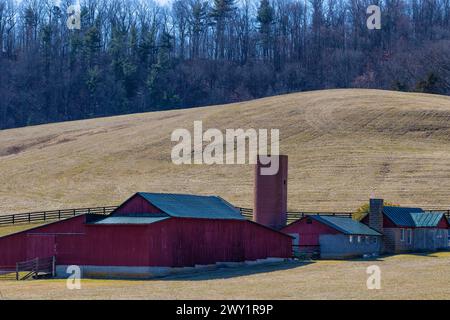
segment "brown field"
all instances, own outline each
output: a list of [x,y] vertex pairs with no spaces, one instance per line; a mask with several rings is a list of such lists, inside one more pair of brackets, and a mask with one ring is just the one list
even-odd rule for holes
[[289,205],[291,210],[355,210],[373,194],[403,205],[421,205],[440,208],[450,208],[450,97],[371,90],[330,90],[286,95],[224,106],[141,114],[63,123],[0,131],[0,214],[7,214],[35,210],[110,205],[118,204],[136,191],[217,194],[237,205],[248,207],[252,205],[253,172],[249,166],[175,166],[170,161],[171,148],[176,144],[170,141],[170,133],[177,128],[192,129],[194,120],[204,120],[204,129],[213,128],[279,128],[281,132],[281,150],[290,156]]
[[[378,261],[320,261],[309,264],[289,264],[281,266],[264,266],[241,269],[230,269],[174,278],[144,281],[90,280],[82,280],[82,290],[67,290],[65,280],[11,281],[0,281],[0,299],[403,299],[450,299],[450,276],[449,272],[450,252],[425,255],[401,255],[382,258]],[[366,286],[367,277],[366,268],[371,265],[379,265],[382,273],[382,290],[368,290]]]
[[39,224],[38,223],[34,223],[32,224],[24,224],[8,226],[0,226],[0,237],[10,234],[11,234],[23,231],[29,229],[37,227],[41,225],[43,225],[43,223]]

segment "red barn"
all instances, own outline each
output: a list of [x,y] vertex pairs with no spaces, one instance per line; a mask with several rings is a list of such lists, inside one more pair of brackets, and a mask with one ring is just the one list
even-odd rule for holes
[[123,204],[109,216],[81,216],[0,238],[0,266],[13,266],[18,262],[36,258],[56,257],[57,271],[58,275],[65,276],[66,267],[70,265],[78,265],[82,267],[84,276],[125,276],[148,277],[170,273],[176,268],[250,261],[272,258],[290,258],[292,254],[292,237],[251,221],[246,220],[237,209],[219,197],[170,194],[137,193]]
[[297,247],[297,252],[310,254],[315,253],[320,254],[320,258],[331,259],[342,259],[372,254],[379,255],[381,248],[381,234],[375,230],[370,228],[364,224],[355,220],[350,217],[328,216],[311,215],[303,218],[293,223],[282,229],[282,231],[294,237],[294,243]]

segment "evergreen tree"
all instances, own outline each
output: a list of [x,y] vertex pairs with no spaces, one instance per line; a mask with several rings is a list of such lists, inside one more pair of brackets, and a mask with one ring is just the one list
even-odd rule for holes
[[213,0],[213,6],[210,14],[213,20],[216,27],[216,45],[215,56],[216,58],[225,59],[225,31],[226,23],[228,19],[235,9],[235,0]]
[[274,17],[275,13],[269,1],[270,0],[261,0],[260,5],[258,9],[257,16],[257,20],[259,24],[259,30],[262,36],[263,48],[263,55],[264,59],[268,59],[270,55],[269,51],[269,47],[271,42],[271,32],[272,26],[274,22]]
[[155,110],[170,107],[177,107],[179,103],[179,97],[175,92],[173,84],[170,78],[171,62],[170,55],[173,48],[172,43],[172,36],[166,31],[164,31],[161,37],[158,49],[158,57],[157,62],[152,66],[149,77],[147,81],[151,104],[151,109]]

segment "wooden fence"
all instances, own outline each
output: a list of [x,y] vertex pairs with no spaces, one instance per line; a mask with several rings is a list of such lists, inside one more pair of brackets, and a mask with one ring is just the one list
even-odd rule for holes
[[55,277],[56,268],[56,257],[49,257],[47,258],[36,258],[28,261],[20,262],[16,263],[16,267],[0,267],[0,280],[22,280],[35,279],[43,277]]
[[8,215],[0,216],[0,226],[20,224],[27,223],[27,224],[40,222],[61,220],[80,215],[87,214],[97,214],[108,215],[118,207],[116,206],[110,206],[106,207],[85,208],[73,209],[69,209],[49,211],[45,211],[26,213],[12,215]]
[[[85,208],[46,211],[35,212],[10,215],[0,215],[0,227],[9,225],[38,223],[40,222],[61,220],[80,215],[87,214],[108,215],[119,207],[117,206],[109,206],[105,207]],[[348,212],[287,212],[287,218],[289,223],[310,215],[337,216],[346,217],[352,217],[352,213]],[[249,219],[253,219],[253,210],[248,208],[238,208],[243,216]],[[448,219],[450,219],[450,210],[442,210],[434,209],[426,211],[433,212],[444,212]]]
[[430,210],[424,210],[428,212],[444,213],[446,217],[450,220],[450,210],[445,210],[434,209]]
[[31,278],[35,279],[44,276],[49,276],[54,277],[56,269],[56,262],[55,257],[50,257],[48,258],[37,258],[24,262],[20,262],[16,264],[16,280],[26,280]]
[[[353,213],[347,212],[287,212],[287,217],[288,223],[290,223],[298,220],[304,217],[311,215],[331,216],[350,217],[350,219],[353,215]],[[248,219],[252,219],[253,217],[253,209],[245,208],[239,208],[240,211],[242,215]]]

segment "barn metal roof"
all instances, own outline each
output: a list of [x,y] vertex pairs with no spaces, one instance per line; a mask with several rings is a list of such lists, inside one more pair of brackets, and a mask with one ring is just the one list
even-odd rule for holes
[[383,211],[386,216],[397,226],[410,227],[436,227],[439,223],[444,215],[444,213],[426,212],[420,208],[393,207],[386,206]]
[[350,235],[360,235],[377,236],[381,236],[381,234],[374,230],[370,228],[366,225],[351,218],[346,217],[326,216],[312,215],[308,217],[323,223],[345,234]]
[[165,213],[172,217],[189,218],[219,219],[236,220],[245,220],[240,211],[222,198],[215,196],[204,196],[181,194],[170,194],[148,193],[137,193]]
[[139,224],[150,224],[165,220],[171,218],[169,217],[145,217],[125,216],[116,216],[112,217],[109,217],[98,221],[92,224],[99,225],[109,225],[126,224],[130,224],[134,225]]

